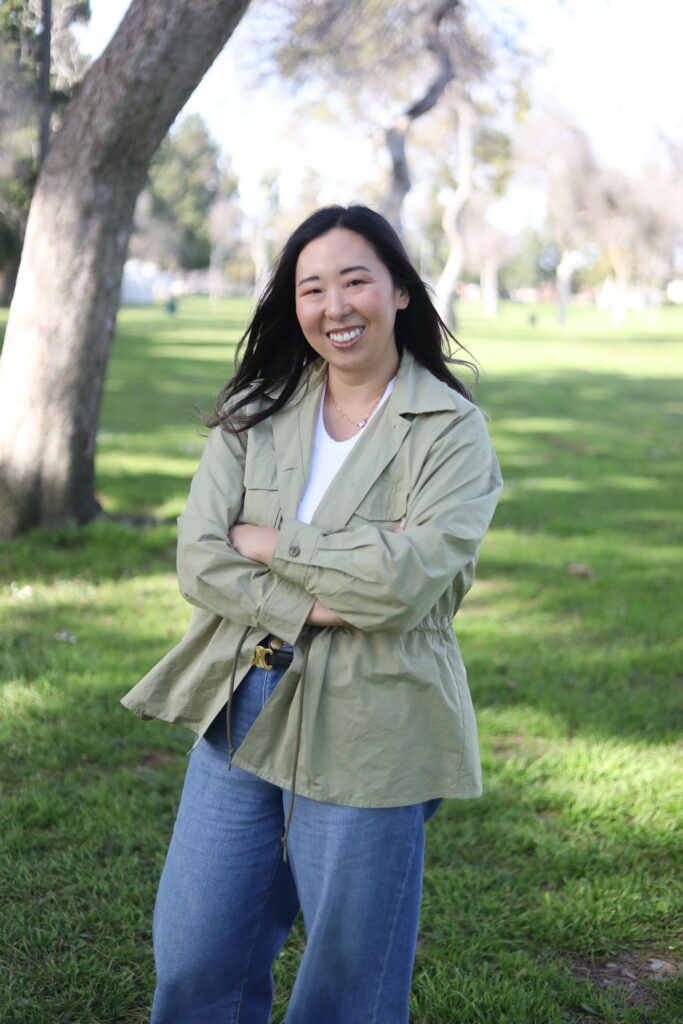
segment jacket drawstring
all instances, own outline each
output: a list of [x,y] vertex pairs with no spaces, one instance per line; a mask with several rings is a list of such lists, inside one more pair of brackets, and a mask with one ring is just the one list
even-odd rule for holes
[[226,711],[227,729],[228,755],[228,771],[232,766],[232,761],[235,753],[235,749],[232,732],[232,706],[237,668],[240,653],[248,634],[253,627],[247,626],[242,634],[238,643],[237,650],[233,660]]
[[283,835],[281,839],[283,851],[283,860],[286,864],[288,860],[287,842],[294,809],[295,797],[295,789],[303,726],[305,676],[310,649],[310,639],[306,645],[299,684],[299,702],[297,728],[293,764],[291,785],[290,804],[287,816]]

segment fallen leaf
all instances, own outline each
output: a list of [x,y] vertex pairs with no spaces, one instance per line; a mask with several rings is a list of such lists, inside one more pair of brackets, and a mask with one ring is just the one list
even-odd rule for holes
[[588,566],[581,564],[575,563],[568,566],[567,572],[570,575],[581,578],[590,578],[593,574],[593,570]]

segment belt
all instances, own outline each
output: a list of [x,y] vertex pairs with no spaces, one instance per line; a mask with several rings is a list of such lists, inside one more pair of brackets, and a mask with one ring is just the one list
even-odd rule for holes
[[276,637],[270,637],[270,646],[256,645],[251,663],[255,667],[267,670],[271,670],[275,668],[286,668],[292,663],[293,657],[293,650],[290,648],[284,649],[284,641]]

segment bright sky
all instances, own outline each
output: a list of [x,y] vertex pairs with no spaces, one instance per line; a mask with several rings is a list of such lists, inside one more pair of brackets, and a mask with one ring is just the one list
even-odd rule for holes
[[[550,65],[539,74],[537,92],[555,97],[564,108],[574,112],[590,135],[601,160],[635,171],[648,154],[658,131],[683,134],[681,52],[683,9],[668,0],[527,0],[519,4],[528,21],[531,45],[551,51]],[[287,137],[286,115],[273,87],[255,89],[238,69],[233,55],[239,43],[239,29],[192,96],[185,110],[201,113],[240,177],[240,193],[245,207],[256,212],[260,205],[258,182],[265,172],[278,170],[283,201],[295,193],[302,170],[312,168],[323,176],[324,188],[320,203],[356,199],[367,180],[378,181],[377,159],[371,143],[360,127],[356,138],[342,137],[332,126],[308,125],[302,138]],[[91,0],[92,18],[88,27],[78,32],[82,49],[96,57],[108,43],[131,0]]]

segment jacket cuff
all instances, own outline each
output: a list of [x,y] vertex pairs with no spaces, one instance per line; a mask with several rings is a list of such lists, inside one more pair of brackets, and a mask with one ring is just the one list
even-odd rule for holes
[[305,580],[308,569],[313,560],[313,556],[321,532],[320,528],[293,520],[284,520],[280,527],[280,535],[270,563],[270,569],[280,577],[305,589]]
[[283,578],[279,578],[263,604],[259,616],[259,626],[267,632],[279,637],[292,645],[297,641],[316,599],[303,591],[301,587],[293,584]]

